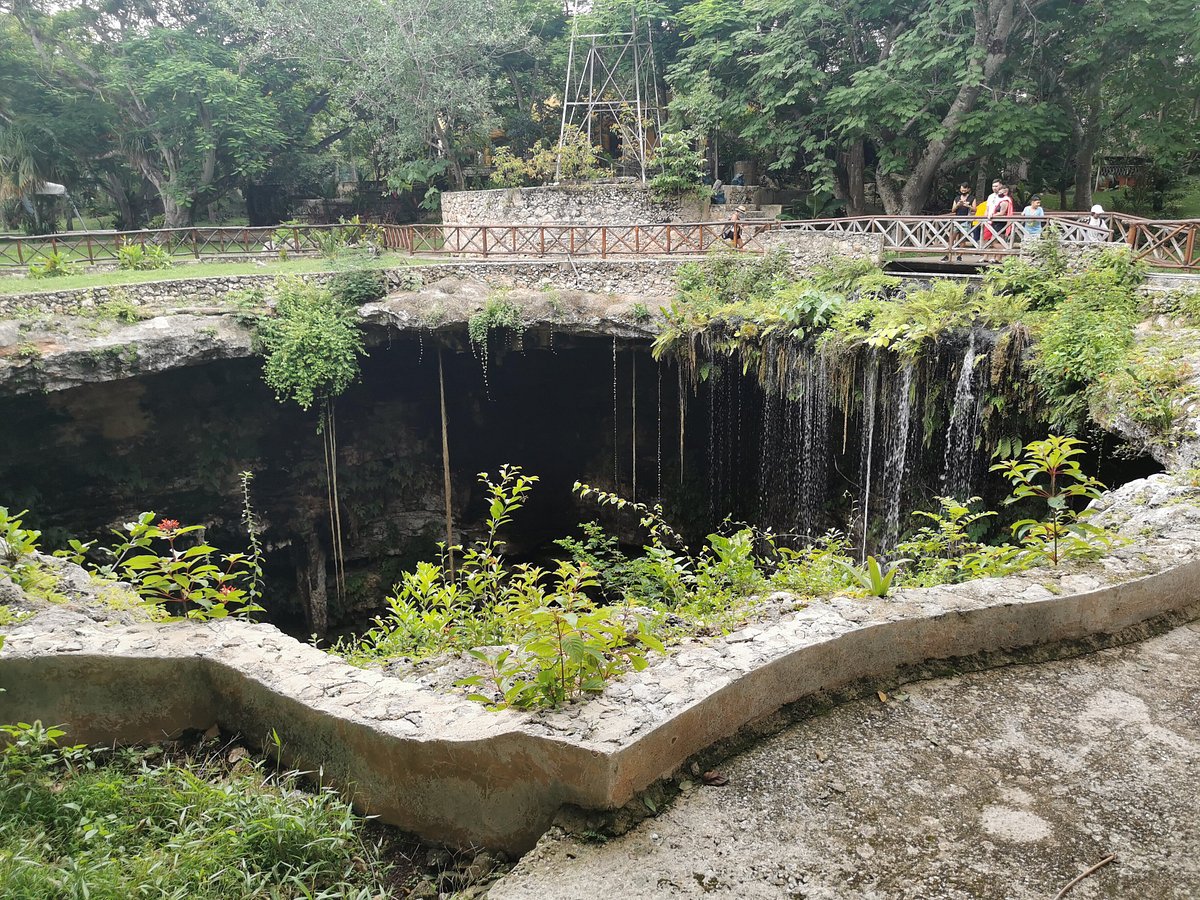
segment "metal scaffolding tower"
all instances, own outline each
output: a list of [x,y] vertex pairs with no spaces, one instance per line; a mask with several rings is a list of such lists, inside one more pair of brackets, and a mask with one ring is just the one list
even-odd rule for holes
[[561,176],[561,153],[571,125],[586,133],[589,144],[595,144],[603,128],[617,129],[621,138],[621,157],[638,170],[642,182],[646,181],[647,162],[662,127],[660,95],[655,71],[651,24],[649,20],[640,18],[635,9],[632,13],[629,31],[601,34],[579,34],[573,21],[563,100],[562,120],[558,147],[560,160],[556,165],[556,180]]

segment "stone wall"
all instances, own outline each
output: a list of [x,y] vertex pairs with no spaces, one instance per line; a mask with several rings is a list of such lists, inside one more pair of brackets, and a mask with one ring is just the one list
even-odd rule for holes
[[[601,293],[664,295],[672,293],[674,272],[687,258],[574,262],[547,260],[499,262],[460,262],[420,266],[404,266],[384,270],[391,290],[400,290],[451,278],[480,282],[499,287],[555,288]],[[0,295],[0,318],[16,318],[36,311],[67,315],[94,308],[113,300],[126,301],[136,306],[212,305],[226,299],[230,294],[256,288],[271,288],[276,275],[242,275],[207,278],[199,277],[25,294]],[[327,283],[336,273],[313,273],[294,276],[313,283]]]
[[697,222],[707,220],[707,204],[691,198],[677,198],[665,201],[656,199],[648,187],[638,184],[619,183],[597,184],[588,184],[450,192],[442,194],[442,221],[448,224],[647,224],[668,222]]
[[809,271],[816,266],[827,264],[834,259],[868,259],[879,265],[883,262],[883,235],[832,235],[783,229],[764,233],[757,238],[756,245],[768,250],[783,250],[791,254],[795,261],[794,266],[797,271]]

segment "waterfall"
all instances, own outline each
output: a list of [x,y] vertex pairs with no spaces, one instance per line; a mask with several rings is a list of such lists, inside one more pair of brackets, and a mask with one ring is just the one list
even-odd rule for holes
[[895,388],[896,393],[887,407],[896,409],[895,418],[891,420],[885,451],[885,466],[884,475],[886,482],[884,525],[882,545],[885,550],[893,547],[899,538],[901,507],[907,472],[907,462],[912,406],[911,390],[913,373],[913,362],[906,359],[901,366],[899,381]]
[[964,501],[970,496],[974,480],[975,445],[979,435],[982,418],[982,391],[976,391],[975,372],[977,359],[975,334],[972,332],[958,377],[946,435],[944,461],[941,482],[944,494]]
[[862,518],[862,534],[861,557],[864,562],[867,554],[873,463],[874,440],[877,406],[878,366],[875,350],[871,349],[864,373],[862,442],[860,471],[862,475],[862,495],[860,511]]

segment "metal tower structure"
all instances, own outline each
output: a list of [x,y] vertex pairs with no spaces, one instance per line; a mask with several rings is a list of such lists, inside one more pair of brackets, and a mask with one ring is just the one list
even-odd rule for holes
[[563,100],[562,119],[558,147],[560,160],[556,165],[556,181],[561,176],[561,154],[570,127],[574,126],[586,133],[589,144],[595,144],[603,128],[617,129],[621,139],[621,156],[636,167],[642,182],[646,182],[646,171],[651,149],[662,129],[661,102],[655,70],[651,22],[638,16],[636,8],[632,11],[629,31],[598,34],[580,34],[573,20]]

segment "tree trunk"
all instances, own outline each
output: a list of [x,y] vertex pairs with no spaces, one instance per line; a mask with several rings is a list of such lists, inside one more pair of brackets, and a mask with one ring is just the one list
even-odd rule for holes
[[982,69],[962,84],[941,122],[939,136],[929,141],[905,183],[901,196],[901,213],[916,216],[923,211],[939,169],[963,122],[975,106],[981,86],[994,76],[1008,57],[1007,43],[1015,23],[1015,11],[1017,0],[975,0],[975,32],[972,51],[974,56],[983,58]]
[[902,215],[902,199],[900,191],[891,179],[891,176],[883,172],[878,164],[876,170],[876,187],[886,215]]
[[845,195],[847,204],[846,215],[851,216],[862,216],[866,214],[865,198],[865,158],[864,141],[860,139],[851,143],[846,152],[841,155],[846,174],[845,187]]
[[305,563],[304,570],[301,576],[300,591],[309,632],[323,637],[328,629],[327,558],[318,535],[315,530],[308,535],[304,545]]
[[133,230],[139,224],[133,211],[129,196],[121,180],[115,172],[107,172],[101,182],[101,187],[117,207],[118,215],[117,230]]
[[181,228],[189,226],[190,207],[184,206],[177,201],[172,192],[167,189],[158,189],[163,204],[164,216],[164,228]]
[[1093,204],[1093,180],[1094,158],[1099,143],[1101,128],[1101,74],[1098,69],[1088,82],[1082,110],[1073,110],[1072,132],[1076,142],[1075,190],[1073,206],[1077,210],[1088,210]]

